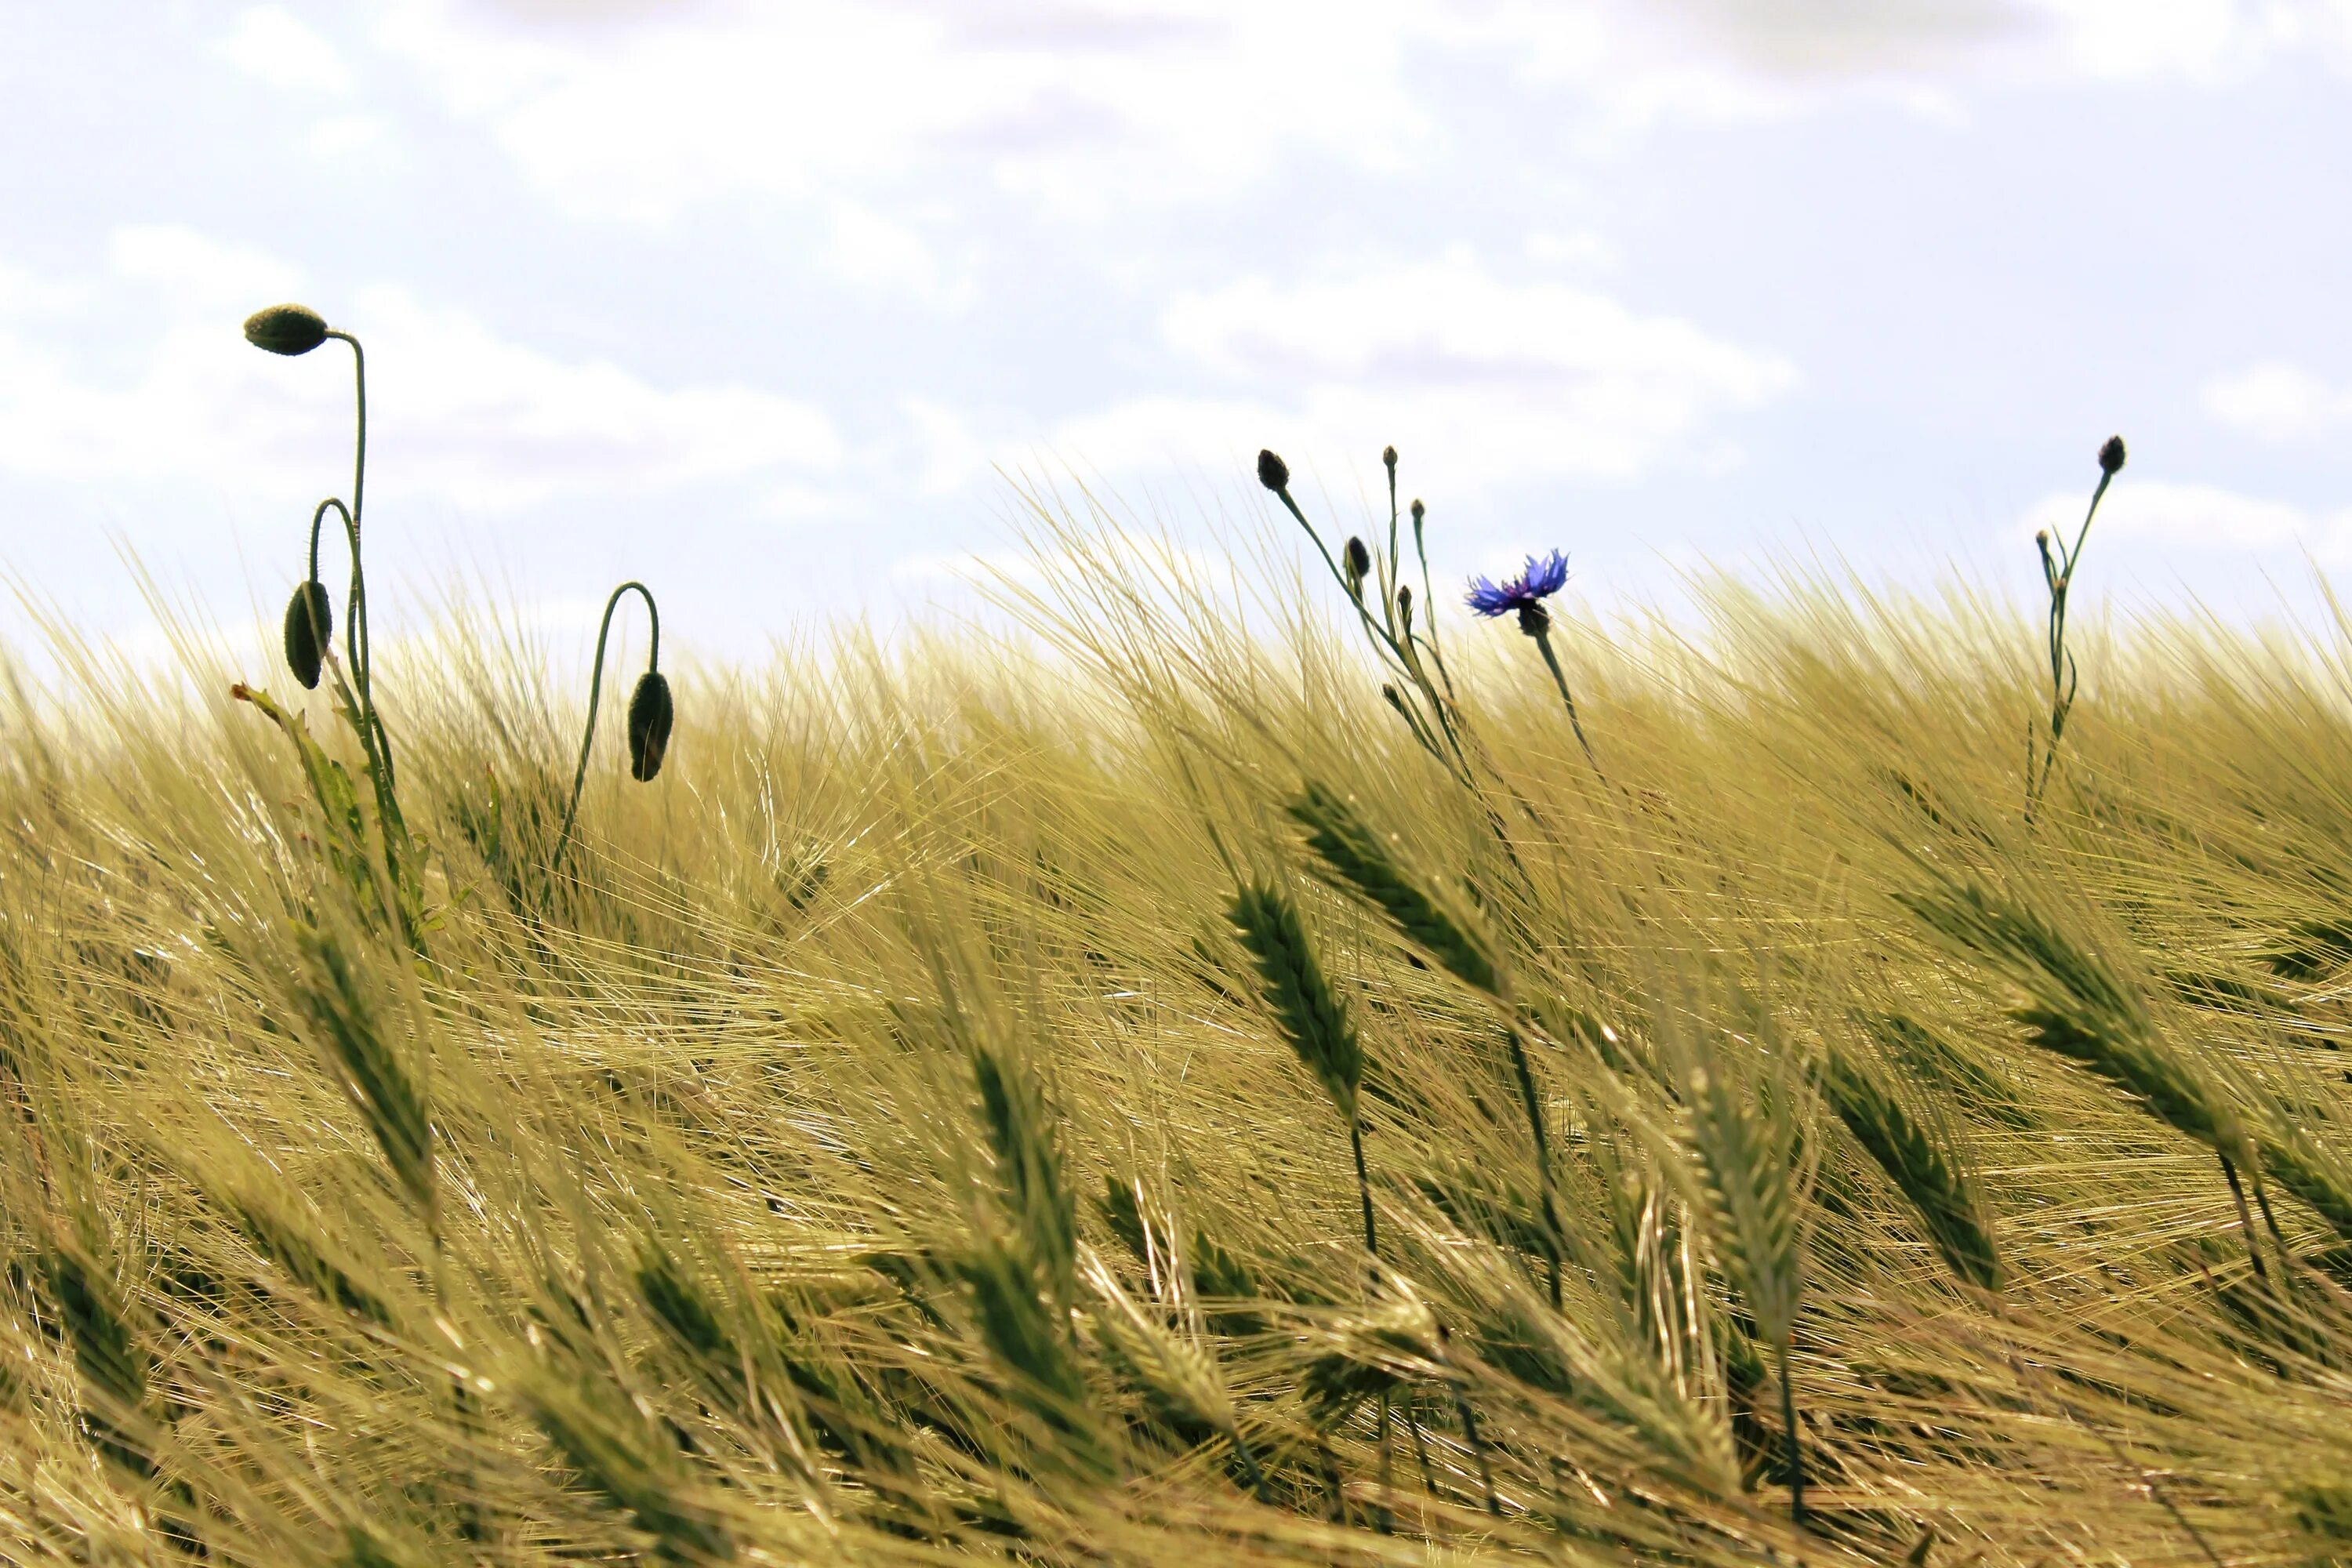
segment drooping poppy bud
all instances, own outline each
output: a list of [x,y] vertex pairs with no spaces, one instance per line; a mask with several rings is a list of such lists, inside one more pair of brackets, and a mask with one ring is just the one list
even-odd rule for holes
[[244,322],[244,333],[248,342],[269,353],[289,356],[304,354],[318,347],[326,338],[330,328],[318,312],[299,304],[280,304],[256,312]]
[[283,636],[285,658],[289,670],[305,689],[316,689],[320,679],[323,658],[331,640],[332,615],[330,595],[321,583],[312,579],[297,586],[286,611]]
[[665,676],[650,669],[641,678],[633,693],[626,714],[626,730],[632,776],[641,782],[652,780],[661,769],[672,727],[674,708],[670,687]]
[[2122,437],[2118,435],[2110,437],[2099,448],[2098,462],[2104,474],[2112,477],[2125,466],[2127,455],[2126,445]]
[[1286,490],[1290,476],[1287,466],[1280,457],[1269,449],[1262,449],[1257,458],[1257,475],[1262,485],[1269,490],[1278,493]]
[[1360,595],[1363,583],[1371,571],[1372,563],[1368,548],[1360,537],[1351,536],[1347,540],[1344,549],[1345,566],[1351,592]]

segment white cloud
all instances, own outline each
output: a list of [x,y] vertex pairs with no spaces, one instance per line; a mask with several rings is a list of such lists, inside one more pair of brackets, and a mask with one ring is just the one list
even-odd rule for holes
[[825,260],[836,275],[863,292],[908,300],[930,309],[951,313],[967,309],[978,296],[977,283],[968,270],[951,270],[922,233],[868,206],[846,201],[834,203]]
[[2202,391],[2203,406],[2213,418],[2267,442],[2284,443],[2323,437],[2352,429],[2352,389],[2336,389],[2309,371],[2274,360],[2210,381]]
[[1640,315],[1605,296],[1556,282],[1510,283],[1459,252],[1438,261],[1364,269],[1286,286],[1261,279],[1178,300],[1162,319],[1172,349],[1231,386],[1227,392],[1140,396],[1065,424],[1053,434],[1055,449],[1112,471],[1195,462],[1222,468],[1267,444],[1309,454],[1372,453],[1392,439],[1409,446],[1413,485],[1456,498],[1536,478],[1626,479],[1647,470],[1672,452],[1704,459],[1717,451],[1707,427],[1719,414],[1767,403],[1796,384],[1796,372],[1785,360],[1724,342],[1679,319]]
[[1719,121],[1802,114],[1848,87],[1950,119],[1969,89],[2024,79],[2230,79],[2278,53],[2352,36],[2342,0],[1362,0],[1339,17],[1326,0],[1062,0],[1058,5],[932,0],[607,5],[590,21],[554,6],[478,0],[391,0],[378,39],[415,65],[454,115],[482,123],[542,194],[572,211],[650,223],[743,195],[830,201],[904,184],[1011,190],[1057,214],[1098,216],[1175,203],[1223,200],[1302,153],[1380,174],[1432,163],[1451,144],[1444,84],[1470,72],[1483,95],[1516,84],[1591,146],[1665,119]]
[[249,7],[241,13],[228,33],[215,45],[217,52],[232,65],[274,88],[338,96],[352,89],[349,68],[335,46],[284,7],[268,5]]
[[[658,387],[609,362],[568,360],[504,337],[473,316],[389,286],[359,290],[348,317],[363,324],[370,367],[371,495],[432,497],[462,512],[500,511],[583,493],[653,492],[715,480],[782,488],[835,470],[844,458],[842,440],[821,409],[740,384]],[[288,471],[316,473],[318,490],[336,484],[349,437],[349,366],[341,344],[293,362],[261,354],[243,343],[236,326],[246,310],[299,292],[300,274],[280,261],[179,228],[142,227],[118,231],[110,249],[114,283],[99,291],[90,310],[158,314],[163,322],[129,375],[109,380],[91,371],[75,339],[79,321],[48,320],[54,341],[32,336],[22,321],[0,332],[0,467],[31,477],[73,480],[101,472],[113,480],[196,487],[240,498],[275,489]]]
[[[2120,483],[2101,504],[2092,539],[2125,539],[2195,551],[2255,551],[2305,550],[2325,563],[2352,559],[2352,507],[2324,513],[2286,502],[2252,497],[2210,485],[2137,481]],[[2084,499],[2080,493],[2053,492],[2031,506],[2020,526],[2026,535],[2044,527],[2070,545],[2083,524]]]

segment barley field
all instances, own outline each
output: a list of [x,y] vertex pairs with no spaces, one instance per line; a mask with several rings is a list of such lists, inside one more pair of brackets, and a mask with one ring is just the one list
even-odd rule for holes
[[2055,721],[2045,617],[1960,588],[1918,600],[1819,574],[1698,583],[1687,618],[1471,617],[1379,507],[1360,546],[1270,507],[1208,565],[1074,488],[1026,494],[1039,570],[996,583],[1000,621],[799,645],[756,667],[694,668],[603,721],[567,836],[587,682],[488,613],[372,648],[297,596],[290,675],[188,634],[176,686],[57,630],[47,676],[17,675],[0,710],[0,1558],[11,1563],[1471,1563],[2261,1564],[2352,1559],[2352,626],[2251,633],[2189,619],[2078,624],[2079,700]]

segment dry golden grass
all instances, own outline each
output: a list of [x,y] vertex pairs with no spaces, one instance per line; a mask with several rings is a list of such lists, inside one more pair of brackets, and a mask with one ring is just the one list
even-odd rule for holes
[[[1038,511],[1053,568],[1006,595],[1024,631],[835,645],[819,657],[682,679],[669,767],[646,786],[602,750],[563,875],[545,870],[570,778],[572,689],[480,621],[380,664],[424,921],[407,943],[372,805],[356,839],[323,816],[286,737],[226,692],[236,671],[191,651],[199,702],[180,708],[66,638],[59,685],[13,704],[0,782],[0,1558],[12,1563],[528,1563],[587,1561],[1200,1563],[2289,1563],[2352,1559],[2352,1200],[2346,994],[2352,966],[2352,731],[2340,627],[2294,646],[2158,623],[2084,651],[2085,689],[2042,808],[2024,821],[2025,729],[2040,713],[2032,627],[1964,597],[1916,605],[1822,583],[1705,589],[1706,633],[1554,631],[1606,777],[1588,766],[1536,652],[1509,628],[1446,622],[1476,774],[1466,788],[1426,758],[1297,581],[1241,565],[1213,582],[1079,504]],[[1228,915],[1244,886],[1288,900],[1363,1057],[1348,1107],[1323,1092]],[[1808,1485],[1795,1522],[1779,1373],[1784,1351]],[[1365,1256],[1347,1109],[1358,1116],[1381,1257]],[[1353,815],[1336,862],[1307,841],[1332,800]],[[323,702],[310,724],[355,767]]]

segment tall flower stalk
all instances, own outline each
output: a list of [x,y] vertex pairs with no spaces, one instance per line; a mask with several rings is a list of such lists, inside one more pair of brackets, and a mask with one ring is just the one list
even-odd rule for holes
[[[313,510],[304,577],[289,599],[283,624],[284,654],[289,669],[303,688],[315,690],[323,674],[332,671],[337,702],[361,746],[382,830],[383,858],[404,939],[415,948],[421,940],[422,894],[396,794],[396,777],[390,739],[374,698],[362,542],[367,418],[364,350],[354,334],[330,326],[317,311],[299,304],[280,304],[255,312],[243,323],[246,340],[266,352],[290,358],[308,354],[331,339],[350,344],[354,363],[354,446],[352,482],[348,501],[331,495]],[[255,704],[296,740],[330,823],[347,818],[351,834],[357,834],[359,817],[340,768],[327,762],[291,716],[242,683],[233,692]],[[333,623],[331,598],[319,576],[320,541],[331,510],[339,518],[350,554],[351,578],[346,614],[347,664],[339,666],[331,659]],[[366,856],[356,852],[348,858],[355,873]],[[358,852],[360,840],[353,837],[349,849]]]
[[593,742],[604,659],[611,625],[622,597],[634,590],[647,606],[651,629],[648,665],[633,691],[626,714],[626,733],[632,777],[645,783],[657,775],[665,757],[674,717],[674,703],[668,681],[658,670],[660,627],[658,607],[652,594],[642,583],[631,580],[614,589],[603,614],[595,649],[589,709],[570,800],[550,867],[559,870],[572,834]]
[[2028,728],[2028,817],[2032,816],[2047,784],[2078,689],[2079,669],[2065,644],[2069,592],[2087,532],[2112,480],[2126,463],[2126,447],[2121,436],[2112,436],[2102,445],[2096,457],[2101,473],[2082,525],[2071,548],[2060,538],[2053,556],[2052,536],[2047,528],[2037,532],[2036,539],[2050,599],[2047,616],[2047,644],[2052,695],[2047,743],[2036,772],[2034,736]]

